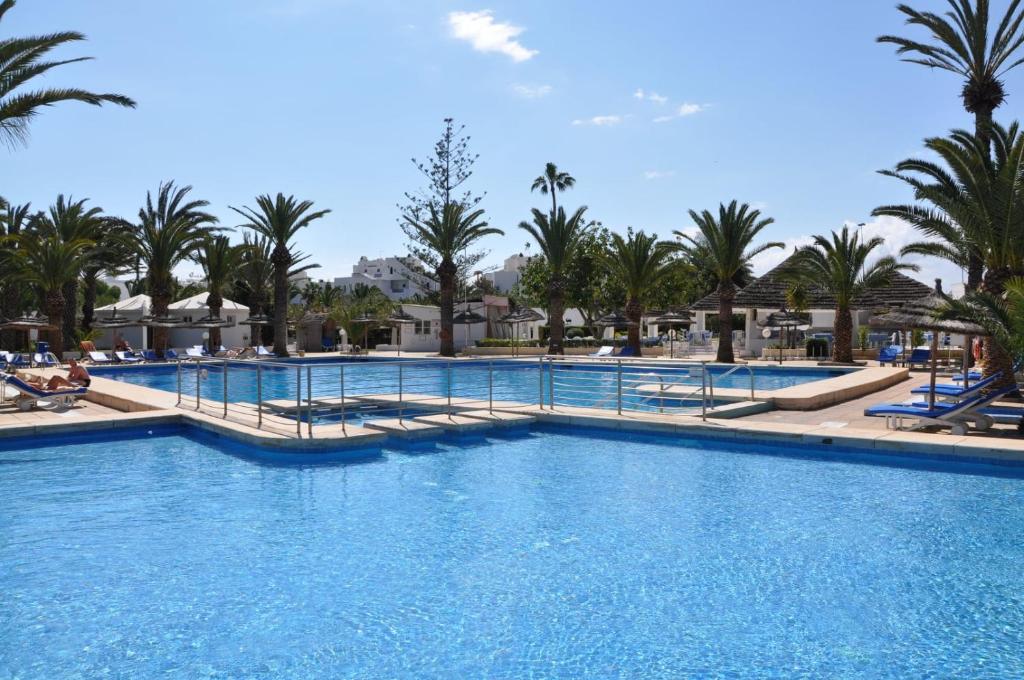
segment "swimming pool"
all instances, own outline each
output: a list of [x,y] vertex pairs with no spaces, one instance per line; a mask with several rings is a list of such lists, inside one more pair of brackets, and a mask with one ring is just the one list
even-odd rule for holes
[[[265,363],[260,366],[263,400],[296,399],[297,371],[310,384],[313,398],[339,396],[342,380],[348,396],[388,393],[446,395],[450,383],[453,395],[464,398],[501,400],[536,404],[541,393],[550,401],[550,363],[541,368],[539,362],[503,360],[425,361],[394,361],[379,360],[351,362],[344,365],[344,377],[338,364],[326,365],[322,362],[295,362],[293,366]],[[615,363],[565,363],[557,363],[555,393],[556,403],[563,405],[616,408],[609,398],[616,393],[617,367]],[[626,378],[625,401],[629,408],[657,410],[661,404],[631,388],[646,382],[654,384],[661,378],[664,384],[698,388],[701,384],[701,365],[623,365]],[[773,390],[844,375],[858,369],[760,366],[752,368],[756,390]],[[91,370],[94,375],[172,392],[178,390],[178,371],[176,365],[154,365],[138,367],[99,367]],[[229,364],[228,400],[232,402],[257,402],[257,362],[233,362]],[[750,390],[750,376],[745,367],[732,373],[729,366],[716,365],[710,367],[716,389]],[[220,401],[223,397],[223,372],[218,362],[205,363],[199,387],[203,397]],[[197,373],[194,364],[182,364],[181,386],[182,394],[194,399]],[[306,398],[307,385],[303,385],[302,399]]]
[[244,458],[245,449],[193,436],[189,430],[126,433],[123,441],[91,438],[0,444],[0,572],[4,583],[0,616],[0,677],[525,677],[829,676],[834,677],[1021,677],[1024,673],[1024,479],[953,473],[944,465],[889,467],[791,457],[782,449],[650,437],[538,428],[523,437],[437,444],[433,450],[386,450],[374,461],[352,464],[274,466]]

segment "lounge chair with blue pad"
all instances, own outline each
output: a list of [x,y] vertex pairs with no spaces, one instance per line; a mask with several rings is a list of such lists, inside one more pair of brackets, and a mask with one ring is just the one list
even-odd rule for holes
[[604,357],[611,356],[614,350],[614,347],[605,345],[600,347],[596,352],[587,354],[590,357]]
[[205,358],[205,355],[201,349],[195,347],[191,347],[186,349],[186,353],[187,357],[192,358]]
[[111,359],[106,353],[98,351],[91,351],[87,353],[89,357],[92,362],[98,364],[102,364],[111,363]]
[[130,352],[124,351],[115,351],[114,354],[115,358],[118,363],[138,363],[142,361],[142,358],[135,356]]
[[38,367],[44,367],[48,368],[61,366],[52,353],[47,352],[45,353],[38,353],[33,354],[32,361],[33,366]]
[[25,411],[38,407],[40,401],[52,404],[59,410],[64,410],[73,406],[76,400],[85,395],[88,391],[86,387],[65,388],[51,391],[39,388],[27,382],[16,375],[3,375],[2,379],[6,387],[12,387],[17,390],[17,395],[11,400],[20,410]]
[[903,348],[895,345],[879,348],[878,361],[880,366],[884,366],[888,363],[895,364],[895,362],[899,360],[903,353]]
[[915,348],[906,362],[907,366],[912,368],[919,363],[923,368],[927,366],[931,359],[931,354],[930,349],[924,348]]
[[158,356],[154,350],[141,350],[141,354],[143,359],[147,362],[156,362],[160,360]]
[[616,356],[621,357],[636,357],[641,356],[634,348],[627,346],[622,348]]
[[[1001,377],[1001,373],[997,372],[991,376],[970,385],[966,388],[955,384],[936,384],[935,389],[935,394],[944,397],[964,398],[972,396],[977,392],[985,390]],[[911,394],[927,394],[932,391],[930,385],[922,385],[912,390]]]
[[[995,423],[992,417],[981,411],[1015,388],[1006,387],[983,394],[977,394],[970,398],[954,403],[937,403],[929,409],[927,405],[907,404],[881,404],[865,409],[864,414],[868,416],[885,416],[887,428],[911,431],[933,426],[950,428],[954,435],[967,435],[968,423],[974,422],[976,429],[983,431],[988,429]],[[907,418],[917,420],[913,426],[904,427],[903,422]]]

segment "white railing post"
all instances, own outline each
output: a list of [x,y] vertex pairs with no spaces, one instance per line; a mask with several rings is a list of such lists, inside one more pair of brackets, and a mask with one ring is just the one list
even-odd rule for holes
[[302,387],[302,379],[301,366],[296,366],[296,390],[297,394],[296,399],[296,410],[295,412],[296,428],[297,437],[301,439],[301,409]]
[[617,414],[622,415],[622,361],[620,358],[617,362]]
[[307,395],[307,434],[310,439],[313,437],[312,408],[311,383],[312,383],[311,376],[311,366],[307,365],[306,383]]
[[707,388],[707,370],[706,361],[702,361],[702,387],[701,391],[702,397],[702,421],[706,421]]
[[263,409],[262,402],[262,368],[258,362],[256,365],[257,387],[258,424],[256,428],[261,429],[262,425],[262,413]]

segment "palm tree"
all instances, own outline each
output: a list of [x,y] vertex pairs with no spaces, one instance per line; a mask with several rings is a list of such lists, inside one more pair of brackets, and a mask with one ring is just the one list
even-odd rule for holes
[[[17,90],[36,77],[41,76],[56,67],[90,59],[85,57],[56,61],[45,61],[44,57],[52,50],[69,43],[85,40],[85,36],[78,32],[67,31],[40,36],[0,39],[0,139],[10,146],[27,141],[29,124],[42,108],[66,101],[78,101],[97,106],[107,103],[134,108],[136,103],[127,97],[116,94],[98,94],[77,88],[45,88],[33,90]],[[0,5],[0,21],[15,4],[15,0],[1,0]]]
[[487,222],[481,219],[484,213],[482,209],[467,211],[467,207],[460,203],[446,203],[440,211],[435,204],[429,203],[427,216],[423,219],[408,213],[403,218],[409,230],[423,246],[436,256],[437,263],[436,274],[439,283],[441,324],[440,351],[441,356],[455,357],[453,320],[454,314],[454,298],[458,268],[455,261],[459,254],[487,235],[502,235],[504,231],[489,226]]
[[851,232],[845,225],[840,232],[832,232],[831,237],[815,235],[813,244],[797,249],[783,275],[792,282],[823,290],[835,298],[833,361],[851,364],[853,343],[852,333],[853,323],[851,308],[855,300],[871,290],[887,285],[896,272],[904,270],[916,271],[918,266],[898,261],[892,256],[880,257],[868,267],[867,262],[871,252],[886,241],[880,236],[862,242],[859,232]]
[[625,315],[631,322],[628,331],[627,344],[638,357],[641,353],[640,325],[647,298],[661,281],[670,274],[672,269],[677,263],[671,258],[676,246],[667,242],[658,241],[656,234],[647,234],[641,230],[634,233],[630,228],[625,239],[618,233],[612,233],[609,252],[607,256],[607,266],[612,275],[625,288],[626,298]]
[[[27,296],[26,287],[12,276],[7,276],[0,285],[0,316],[7,318],[12,317],[23,311]],[[30,204],[14,205],[3,201],[0,214],[0,236],[18,236],[28,222],[30,214]],[[9,348],[15,348],[18,341],[19,330],[0,330],[0,347]],[[8,239],[0,250],[0,256],[12,256],[17,245],[16,239]]]
[[[196,258],[204,271],[208,292],[206,303],[211,316],[219,318],[223,303],[223,294],[232,281],[241,262],[242,250],[240,246],[232,246],[227,236],[217,235],[206,240]],[[217,347],[221,346],[221,329],[215,327],[210,330],[210,347]]]
[[273,288],[274,352],[280,356],[288,356],[287,345],[287,319],[289,295],[289,273],[295,260],[291,248],[292,240],[300,230],[328,214],[330,210],[311,211],[314,202],[308,200],[298,201],[292,196],[285,196],[279,192],[275,198],[265,194],[256,197],[256,209],[245,206],[241,208],[230,207],[248,221],[244,226],[264,237],[273,245],[271,260],[273,267]]
[[17,236],[7,236],[4,240],[12,240],[17,249],[12,251],[5,264],[21,282],[38,287],[42,293],[45,309],[54,330],[50,330],[50,350],[58,357],[62,357],[63,347],[61,323],[66,303],[73,305],[74,301],[67,301],[62,290],[69,281],[76,277],[83,265],[92,242],[84,239],[66,241],[57,234],[45,230],[38,233],[27,231]]
[[559,190],[563,192],[574,187],[576,182],[575,178],[566,172],[559,172],[556,165],[551,162],[546,163],[544,173],[536,178],[531,186],[531,191],[539,190],[544,195],[550,194],[552,202],[552,215],[557,211],[556,195]]
[[[929,240],[905,246],[902,253],[935,256],[966,268],[978,262],[982,276],[977,283],[981,289],[993,295],[1001,295],[1007,278],[1024,272],[1024,137],[1016,122],[1005,128],[995,123],[991,129],[991,145],[965,130],[955,130],[947,137],[926,139],[925,144],[942,162],[914,159],[904,160],[893,170],[881,173],[899,179],[913,188],[915,197],[924,204],[890,205],[877,208],[872,214],[897,217],[910,223]],[[998,344],[986,339],[987,350],[984,371],[987,375],[1000,371],[1006,376],[1012,375],[1013,358],[1002,353]]]
[[[173,274],[174,268],[183,261],[195,257],[197,251],[215,230],[216,217],[203,211],[209,202],[202,200],[187,201],[192,186],[176,187],[173,182],[159,184],[155,205],[151,194],[147,192],[146,202],[139,212],[139,223],[131,236],[134,251],[146,270],[146,288],[152,300],[152,313],[157,316],[166,315],[174,293],[175,280]],[[168,328],[154,328],[154,346],[159,349],[166,349]]]
[[548,288],[549,354],[563,354],[564,319],[566,288],[566,269],[576,256],[581,241],[588,231],[588,227],[583,220],[587,207],[582,205],[568,219],[563,207],[548,215],[537,209],[532,209],[533,223],[521,222],[519,227],[529,232],[539,246],[547,265],[549,276]]
[[[879,36],[878,42],[898,45],[897,55],[910,55],[905,61],[954,73],[965,79],[961,94],[965,110],[974,115],[976,135],[986,149],[990,146],[994,110],[1004,103],[1006,93],[1002,78],[1008,71],[1023,63],[1024,59],[1014,59],[1014,55],[1024,42],[1024,33],[1021,29],[1024,18],[1020,0],[1012,0],[989,40],[989,0],[976,0],[976,9],[971,0],[947,0],[950,10],[943,16],[930,12],[921,12],[901,3],[897,9],[907,17],[906,24],[921,26],[930,31],[933,42],[929,44],[891,35]],[[973,290],[981,283],[982,265],[978,257],[969,257],[966,264],[968,274],[967,287]]]
[[753,258],[768,249],[785,247],[782,242],[770,242],[755,246],[751,246],[759,233],[775,221],[771,218],[762,218],[760,211],[752,208],[746,203],[739,205],[734,199],[728,206],[720,204],[717,219],[708,209],[700,213],[690,209],[689,214],[699,230],[695,236],[678,231],[673,233],[683,242],[682,249],[691,262],[714,273],[718,281],[717,290],[719,301],[719,342],[716,360],[727,364],[735,361],[732,341],[732,324],[733,304],[737,290],[735,280],[738,275],[748,269]]
[[[74,200],[61,194],[47,212],[42,215],[36,220],[35,229],[41,234],[50,235],[65,241],[86,240],[92,244],[82,261],[83,269],[88,265],[102,260],[104,250],[102,229],[106,221],[101,207],[85,207],[88,199]],[[74,347],[77,324],[76,304],[78,296],[80,271],[71,272],[63,287],[62,294],[66,303],[63,307],[63,317],[59,319],[50,319],[51,324],[61,324],[64,346]]]

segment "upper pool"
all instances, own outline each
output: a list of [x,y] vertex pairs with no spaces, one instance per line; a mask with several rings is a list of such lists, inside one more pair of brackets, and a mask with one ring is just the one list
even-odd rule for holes
[[[322,362],[295,362],[293,366],[263,363],[257,377],[257,361],[229,363],[228,400],[234,402],[257,402],[257,379],[261,382],[263,400],[296,398],[297,373],[301,374],[303,399],[307,396],[307,386],[313,398],[338,396],[343,382],[346,395],[391,393],[445,395],[451,385],[452,394],[462,397],[536,403],[542,391],[548,400],[551,392],[550,363],[505,360],[417,361],[377,361],[328,365]],[[615,362],[588,363],[558,362],[554,390],[557,403],[566,405],[615,407],[608,399],[617,392],[617,366]],[[626,400],[632,408],[658,407],[648,404],[649,397],[632,389],[641,384],[675,384],[697,388],[701,385],[700,364],[656,364],[632,365],[623,363]],[[759,366],[753,368],[755,390],[773,390],[844,375],[853,369],[840,368]],[[175,364],[134,367],[101,367],[90,369],[97,376],[174,392],[178,390],[179,373]],[[715,388],[750,389],[751,379],[746,366],[731,372],[727,365],[710,366]],[[204,363],[199,387],[204,398],[222,400],[224,391],[222,369],[218,362]],[[196,372],[194,364],[182,363],[181,392],[193,398],[196,393]]]
[[702,442],[635,436],[618,438],[540,429],[518,438],[439,444],[433,451],[388,451],[370,463],[280,467],[250,461],[235,449],[179,431],[132,434],[130,439],[7,443],[0,448],[0,677],[266,678],[687,677],[1024,677],[1024,479],[909,467],[889,467],[798,458],[764,445],[724,450]]

